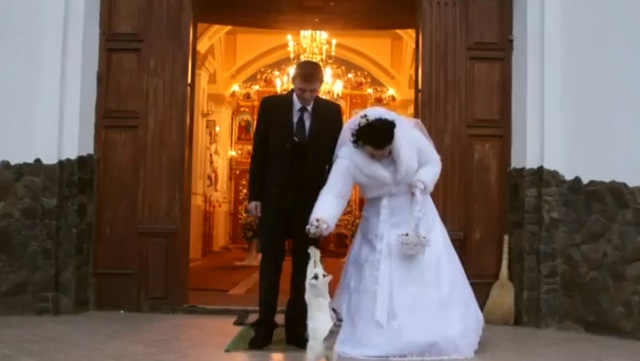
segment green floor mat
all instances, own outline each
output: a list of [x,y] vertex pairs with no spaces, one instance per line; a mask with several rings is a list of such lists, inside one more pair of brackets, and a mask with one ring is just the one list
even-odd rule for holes
[[[246,326],[241,328],[225,349],[225,352],[250,351],[248,347],[248,342],[253,336],[253,331],[250,327]],[[272,344],[268,347],[258,351],[275,352],[305,352],[297,348],[286,344],[284,329],[283,327],[277,327],[274,333]]]

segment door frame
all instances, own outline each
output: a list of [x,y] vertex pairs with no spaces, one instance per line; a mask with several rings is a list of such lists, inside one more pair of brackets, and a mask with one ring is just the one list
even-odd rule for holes
[[[138,311],[175,309],[188,303],[189,246],[190,236],[189,232],[191,181],[194,105],[194,92],[187,89],[187,94],[168,92],[179,95],[161,101],[170,101],[174,108],[187,110],[183,121],[178,124],[179,117],[168,118],[176,123],[170,125],[177,131],[186,135],[182,143],[184,147],[180,162],[172,165],[173,169],[182,169],[183,173],[179,183],[171,183],[180,190],[176,204],[163,206],[179,210],[179,215],[173,217],[170,221],[174,225],[163,229],[160,222],[152,223],[146,228],[138,226],[134,238],[137,242],[143,233],[147,240],[161,240],[168,243],[166,259],[164,280],[153,286],[166,289],[164,297],[147,298],[141,289],[147,287],[153,270],[149,266],[147,257],[143,253],[149,250],[136,250],[139,264],[135,270],[138,289],[136,295],[138,301],[132,310]],[[215,2],[221,4],[228,2],[205,0],[180,0],[171,2],[157,0],[153,6],[184,10],[182,14],[159,14],[171,18],[179,33],[163,31],[161,35],[150,34],[143,19],[153,16],[158,16],[159,10],[150,11],[144,7],[149,0],[130,0],[139,5],[139,30],[121,33],[108,33],[115,20],[109,17],[114,10],[114,0],[101,0],[99,63],[96,111],[95,153],[97,161],[96,214],[96,228],[101,228],[101,206],[101,185],[108,179],[101,166],[103,159],[104,112],[107,105],[106,91],[107,73],[106,53],[110,49],[105,44],[105,38],[112,37],[124,50],[128,47],[138,47],[143,57],[141,61],[161,56],[158,52],[167,48],[147,46],[149,42],[165,41],[176,49],[172,55],[175,62],[185,62],[191,65],[189,75],[180,73],[180,67],[172,66],[168,73],[154,75],[167,81],[182,76],[191,80],[186,86],[192,89],[195,77],[196,46],[191,46],[191,51],[182,52],[177,50],[197,43],[197,17],[194,11],[199,4]],[[505,115],[505,140],[504,149],[505,165],[510,166],[511,124],[511,113]],[[416,88],[416,114],[422,117],[429,115],[423,108],[425,103],[424,90]],[[140,75],[143,88],[144,102],[148,100],[149,77],[147,72],[149,64],[143,63],[144,70]],[[94,285],[95,287],[97,267],[95,260],[101,231],[96,229],[94,244]],[[508,217],[508,188],[505,184],[503,220],[505,231]],[[510,32],[512,27],[512,0],[504,0],[510,4],[504,8],[510,11],[506,16]],[[504,92],[511,91],[511,50],[505,66],[508,66],[509,86]],[[416,85],[423,81],[425,70],[417,66],[416,71],[423,71],[415,74]],[[416,45],[421,45],[423,39],[417,35],[423,31],[419,21],[416,28]],[[117,276],[118,269],[110,271],[106,270],[107,277]],[[512,100],[509,95],[504,106],[510,110]],[[94,305],[101,294],[94,288]],[[415,0],[419,5],[436,0]],[[334,24],[325,28],[330,29],[340,27]],[[461,3],[474,0],[457,0]],[[302,0],[302,3],[316,3]],[[384,4],[388,0],[378,0]],[[120,29],[129,30],[126,26]],[[244,15],[243,22],[248,19]],[[177,162],[177,158],[169,158]],[[191,34],[184,38],[185,33]],[[416,56],[416,63],[420,60]]]

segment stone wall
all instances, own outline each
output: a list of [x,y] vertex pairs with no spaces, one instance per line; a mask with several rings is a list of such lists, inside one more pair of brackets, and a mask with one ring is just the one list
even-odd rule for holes
[[580,329],[588,332],[610,334],[640,338],[640,187],[630,187],[623,183],[595,181],[584,182],[579,178],[568,180],[556,171],[539,168],[535,169],[513,169],[511,174],[510,197],[511,270],[516,290],[518,323],[529,326]]
[[[588,332],[612,334],[640,338],[640,187],[631,187],[619,182],[583,181],[578,178],[567,180],[557,172],[538,167],[534,169],[515,169],[511,170],[510,199],[511,271],[516,290],[518,323],[529,326],[580,329]],[[94,156],[82,156],[72,160],[64,160],[48,166],[39,161],[13,165],[5,161],[0,162],[0,314],[52,314],[82,312],[90,309],[91,291],[91,247],[93,243],[95,164]]]
[[94,188],[94,156],[82,156],[72,160],[63,160],[51,165],[43,164],[39,159],[33,162],[13,165],[6,161],[0,162],[0,314],[54,314],[78,312],[88,310],[90,305],[91,255],[91,246],[93,238]]

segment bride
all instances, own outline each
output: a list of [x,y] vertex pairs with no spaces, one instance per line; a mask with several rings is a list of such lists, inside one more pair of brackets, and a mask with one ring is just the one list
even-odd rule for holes
[[[329,234],[342,214],[350,197],[354,183],[359,185],[366,200],[360,225],[346,263],[338,290],[333,302],[333,307],[342,319],[342,326],[336,342],[336,351],[339,355],[360,358],[392,357],[421,359],[458,358],[472,358],[476,352],[483,330],[484,320],[464,271],[430,195],[440,175],[441,161],[426,130],[419,120],[405,117],[381,107],[374,107],[365,110],[345,124],[336,149],[335,161],[328,180],[315,205],[308,228],[311,237],[316,237]],[[401,241],[402,235],[413,234],[429,242],[419,243],[411,254]],[[422,204],[423,216],[415,215],[415,204]]]

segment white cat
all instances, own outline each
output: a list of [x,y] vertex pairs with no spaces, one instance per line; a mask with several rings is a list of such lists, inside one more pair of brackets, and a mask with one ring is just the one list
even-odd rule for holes
[[326,351],[325,344],[325,340],[332,328],[333,324],[330,302],[329,286],[332,276],[326,273],[321,263],[320,255],[320,251],[314,247],[309,248],[310,259],[307,268],[305,298],[307,305],[308,313],[307,322],[308,342],[306,352],[306,361],[320,361],[324,356]]

